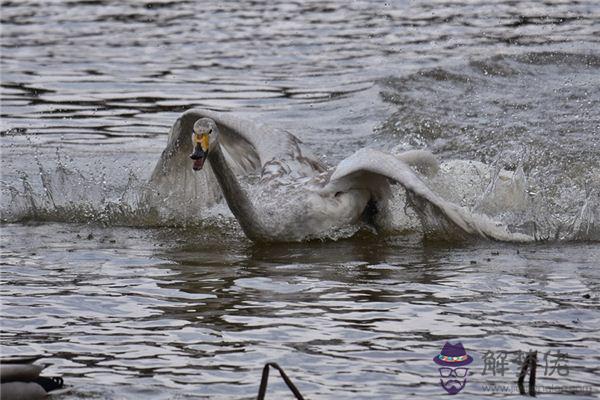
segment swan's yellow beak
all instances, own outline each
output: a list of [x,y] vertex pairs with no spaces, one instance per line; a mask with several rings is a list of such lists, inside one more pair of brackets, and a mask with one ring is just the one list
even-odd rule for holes
[[209,138],[208,133],[203,133],[201,134],[194,134],[194,141],[196,144],[200,144],[201,147],[203,151],[208,152],[209,144]]
[[206,159],[208,154],[209,146],[209,140],[208,133],[204,133],[200,134],[195,133],[191,136],[194,144],[194,150],[190,157],[194,161],[193,166],[193,170],[201,170]]

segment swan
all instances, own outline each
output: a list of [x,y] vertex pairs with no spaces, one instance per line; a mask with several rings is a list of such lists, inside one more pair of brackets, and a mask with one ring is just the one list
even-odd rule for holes
[[2,360],[0,364],[0,391],[2,400],[33,400],[46,398],[48,393],[63,387],[63,379],[59,377],[43,377],[39,375],[47,365],[38,365],[32,363],[38,358],[32,358],[28,359],[22,359]]
[[[429,188],[417,172],[427,175],[435,174],[438,168],[437,160],[431,153],[423,150],[414,150],[395,155],[371,148],[360,149],[333,168],[329,168],[309,151],[297,137],[285,130],[237,117],[231,114],[201,109],[192,109],[183,113],[175,122],[170,132],[167,145],[153,171],[150,180],[154,194],[180,200],[179,206],[185,209],[201,207],[197,202],[204,200],[207,204],[217,202],[221,194],[247,237],[254,242],[298,241],[325,237],[334,230],[366,223],[379,231],[385,231],[390,209],[391,184],[399,184],[406,190],[408,203],[418,214],[426,234],[457,238],[482,238],[506,241],[530,241],[529,236],[508,231],[505,226],[482,215],[474,214],[444,199]],[[248,182],[244,183],[237,177],[246,175]],[[194,195],[178,197],[184,192]]]

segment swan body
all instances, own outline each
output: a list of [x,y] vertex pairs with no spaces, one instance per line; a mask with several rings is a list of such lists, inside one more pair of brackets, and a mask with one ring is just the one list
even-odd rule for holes
[[[342,161],[334,168],[329,168],[307,150],[297,138],[289,132],[235,117],[229,114],[197,109],[193,109],[184,113],[175,123],[171,131],[167,146],[153,172],[150,181],[156,191],[175,198],[182,193],[191,193],[195,196],[179,196],[184,208],[193,207],[192,201],[202,199],[208,205],[218,201],[221,193],[248,238],[254,241],[295,241],[322,237],[333,230],[366,223],[378,230],[386,230],[389,213],[388,203],[392,184],[399,184],[406,189],[408,202],[417,213],[427,233],[443,236],[451,233],[453,237],[480,237],[500,240],[521,241],[529,240],[529,236],[510,233],[505,227],[482,216],[472,214],[434,193],[414,170],[433,176],[439,167],[434,155],[425,151],[409,151],[395,156],[375,149],[362,149]],[[205,160],[210,167],[204,169]]]
[[32,364],[35,359],[26,359],[4,360],[0,361],[0,391],[2,400],[33,400],[46,398],[48,393],[60,388],[64,385],[62,378],[55,377],[51,378],[39,376],[46,366],[42,365]]

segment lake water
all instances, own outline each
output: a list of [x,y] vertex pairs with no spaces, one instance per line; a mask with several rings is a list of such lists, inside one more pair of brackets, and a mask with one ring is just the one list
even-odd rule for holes
[[[255,398],[263,364],[271,360],[281,364],[306,398],[428,398],[444,395],[434,358],[446,341],[460,341],[474,360],[462,398],[513,397],[518,351],[539,350],[538,389],[547,398],[599,396],[600,332],[600,4],[593,0],[576,2],[332,1],[139,2],[135,1],[2,2],[1,169],[1,278],[0,348],[2,357],[41,354],[52,364],[46,373],[62,375],[70,389],[63,399]],[[148,214],[138,197],[165,144],[169,128],[181,112],[193,106],[231,112],[291,130],[330,166],[365,146],[391,150],[428,147],[442,160],[475,160],[511,170],[522,168],[527,178],[527,203],[522,210],[488,210],[490,215],[510,225],[525,227],[543,241],[529,246],[488,242],[448,243],[423,240],[419,230],[377,236],[365,231],[346,239],[260,246],[248,241],[224,204],[206,210],[198,205],[201,217],[193,221]],[[291,396],[278,378],[270,378],[269,398]],[[500,372],[502,356],[507,355],[506,371]]]

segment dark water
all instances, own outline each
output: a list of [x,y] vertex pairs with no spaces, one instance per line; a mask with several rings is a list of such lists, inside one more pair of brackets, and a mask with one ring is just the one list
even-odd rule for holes
[[[485,354],[534,350],[540,351],[539,388],[555,386],[548,398],[597,396],[600,353],[598,190],[600,186],[600,6],[595,2],[248,2],[2,2],[1,169],[2,261],[1,355],[45,354],[54,365],[47,372],[62,374],[71,387],[65,398],[251,398],[256,395],[262,365],[269,360],[282,364],[307,398],[429,398],[443,394],[436,365],[432,361],[446,340],[461,341],[474,359],[463,397],[513,397],[497,386],[489,393],[484,384],[514,384],[517,365],[511,361],[504,375],[483,374]],[[352,239],[259,247],[246,240],[224,206],[219,214],[191,227],[168,227],[132,206],[136,188],[148,177],[164,145],[167,131],[180,112],[194,106],[231,111],[290,129],[331,165],[365,145],[385,149],[427,147],[444,160],[467,158],[512,169],[521,164],[528,179],[528,208],[520,213],[494,215],[507,222],[530,221],[544,236],[570,239],[523,246],[488,243],[453,245],[424,242],[418,233],[383,237],[362,233]],[[544,352],[549,366],[558,350],[566,355],[567,376],[545,368]],[[286,395],[284,386],[271,377],[273,399]]]

